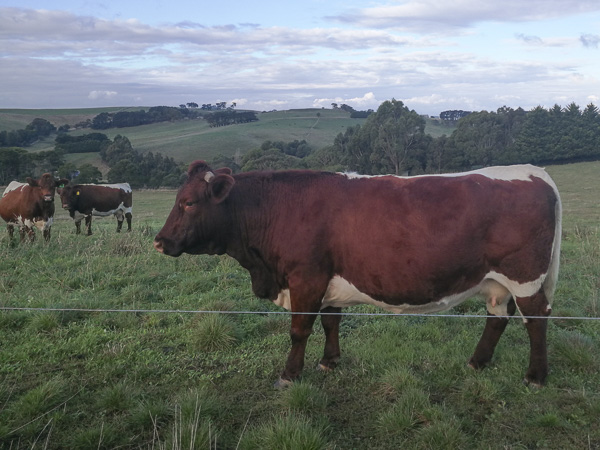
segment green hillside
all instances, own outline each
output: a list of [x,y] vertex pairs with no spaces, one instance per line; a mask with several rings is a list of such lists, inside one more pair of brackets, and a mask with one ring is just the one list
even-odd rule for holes
[[[215,128],[210,128],[205,120],[192,120],[168,123],[163,123],[127,128],[115,128],[101,131],[112,139],[119,134],[127,137],[137,151],[143,152],[150,151],[164,154],[186,163],[196,159],[210,159],[219,154],[230,156],[244,153],[259,146],[266,140],[287,142],[305,139],[315,150],[331,145],[338,134],[344,132],[347,127],[364,123],[364,119],[351,119],[349,113],[342,110],[322,109],[299,109],[292,110],[258,113],[259,121],[251,123]],[[52,110],[17,110],[0,109],[0,130],[7,130],[23,128],[35,118],[46,119],[58,127],[65,124],[73,125],[87,119],[91,119],[101,112],[113,112],[135,108],[116,107],[111,108]],[[434,136],[451,133],[453,129],[428,120],[426,131]],[[100,162],[98,156],[93,154],[84,155],[68,155],[75,163],[89,162],[98,166]],[[32,151],[54,150],[54,136],[27,148]],[[72,130],[73,135],[89,133],[90,129]]]

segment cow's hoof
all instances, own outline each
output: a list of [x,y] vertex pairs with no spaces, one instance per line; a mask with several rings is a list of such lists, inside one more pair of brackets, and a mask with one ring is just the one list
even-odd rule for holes
[[319,371],[326,372],[331,372],[335,369],[333,367],[329,367],[323,364],[324,363],[319,363],[317,367],[318,372]]
[[478,361],[472,358],[468,361],[467,366],[475,370],[479,370],[483,369],[488,365],[489,361]]
[[523,380],[523,384],[528,387],[535,390],[540,389],[544,387],[544,383],[534,380],[529,380],[529,379],[525,377]]
[[275,383],[274,386],[277,389],[283,389],[287,388],[293,384],[293,381],[291,380],[284,379],[280,377]]

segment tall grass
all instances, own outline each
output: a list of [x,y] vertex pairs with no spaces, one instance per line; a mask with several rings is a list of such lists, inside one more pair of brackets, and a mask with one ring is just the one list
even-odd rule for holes
[[[341,323],[342,356],[337,369],[329,374],[316,370],[325,339],[318,323],[307,347],[306,366],[302,380],[283,392],[273,388],[289,349],[289,317],[268,314],[278,308],[251,295],[249,275],[228,257],[188,256],[170,259],[152,250],[152,240],[172,206],[175,192],[134,192],[134,232],[115,234],[115,219],[95,219],[93,236],[77,236],[72,221],[60,210],[50,243],[19,244],[0,232],[0,306],[11,307],[129,310],[133,312],[39,311],[0,311],[0,448],[155,448],[296,448],[337,449],[442,448],[596,448],[600,446],[600,330],[599,321],[552,319],[548,329],[550,372],[547,386],[536,391],[520,383],[528,362],[528,336],[519,318],[510,322],[489,368],[477,373],[465,366],[484,327],[483,319],[420,318],[348,316]],[[600,164],[549,167],[563,194],[566,211],[561,272],[552,315],[567,317],[599,317],[600,270],[599,185],[595,177]],[[470,299],[458,311],[484,314],[484,304]],[[228,314],[160,312],[165,311],[222,311]],[[362,305],[347,311],[378,312]],[[235,311],[252,311],[258,314],[235,315]]]

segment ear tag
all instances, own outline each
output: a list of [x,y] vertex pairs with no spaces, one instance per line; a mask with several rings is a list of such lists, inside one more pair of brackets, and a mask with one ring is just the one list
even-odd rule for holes
[[76,194],[78,197],[80,195],[80,191],[77,191]]

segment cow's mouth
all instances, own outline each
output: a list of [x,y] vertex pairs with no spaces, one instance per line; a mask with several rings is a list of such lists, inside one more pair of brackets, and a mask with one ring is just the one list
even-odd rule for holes
[[44,201],[48,202],[52,202],[54,201],[54,197],[50,195],[44,195]]

